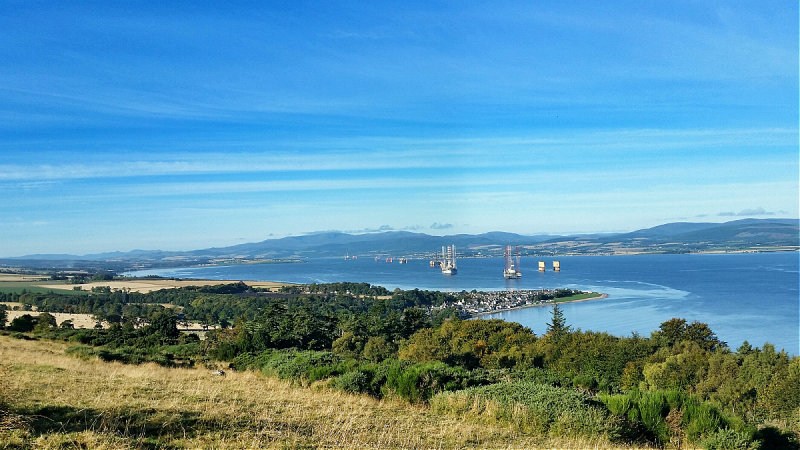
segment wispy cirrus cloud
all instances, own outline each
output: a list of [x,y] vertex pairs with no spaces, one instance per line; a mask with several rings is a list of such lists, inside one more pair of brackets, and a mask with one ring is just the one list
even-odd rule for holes
[[770,211],[768,211],[761,207],[757,207],[759,208],[744,209],[738,212],[727,211],[718,213],[717,215],[723,217],[731,217],[754,216],[763,216],[774,215],[777,213]]
[[441,230],[450,229],[454,227],[454,225],[450,223],[443,223],[435,222],[430,225],[430,229],[439,230]]
[[[212,174],[275,173],[280,172],[421,169],[449,168],[455,170],[506,167],[508,159],[515,161],[515,167],[524,166],[552,170],[552,162],[564,166],[564,155],[577,155],[571,161],[588,160],[602,168],[602,163],[630,156],[641,158],[644,152],[704,149],[756,145],[761,149],[794,145],[798,130],[781,128],[749,129],[627,129],[574,132],[567,134],[552,132],[537,136],[429,138],[363,137],[348,139],[326,138],[313,141],[279,142],[216,142],[219,147],[261,147],[274,150],[225,152],[189,151],[121,154],[114,152],[96,155],[89,162],[79,154],[59,158],[61,162],[4,162],[0,155],[0,181],[94,179]],[[0,148],[12,150],[13,144],[0,144]],[[764,154],[762,160],[768,162],[770,154]]]

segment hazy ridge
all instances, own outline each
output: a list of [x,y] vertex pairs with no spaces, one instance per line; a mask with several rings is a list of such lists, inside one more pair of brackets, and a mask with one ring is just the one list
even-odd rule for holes
[[500,256],[504,245],[510,244],[519,245],[524,254],[543,254],[556,255],[579,254],[674,253],[714,251],[743,251],[796,250],[799,244],[800,228],[798,219],[777,219],[744,219],[721,223],[705,223],[675,222],[627,233],[609,234],[561,235],[524,235],[497,231],[475,235],[463,234],[439,236],[403,231],[392,231],[362,234],[351,234],[335,231],[314,233],[224,247],[184,251],[138,250],[82,255],[54,254],[39,254],[0,259],[0,264],[30,267],[80,267],[102,263],[107,267],[156,266],[168,266],[235,261],[293,260],[316,257],[343,257],[347,255],[373,256],[386,255],[413,257],[431,255],[443,245],[456,245],[463,256]]

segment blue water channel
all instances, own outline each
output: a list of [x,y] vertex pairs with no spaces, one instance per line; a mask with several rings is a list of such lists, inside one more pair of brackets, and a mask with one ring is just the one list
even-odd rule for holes
[[[448,276],[429,266],[429,260],[409,260],[407,264],[389,263],[364,257],[354,260],[339,258],[310,259],[305,263],[241,265],[147,270],[128,273],[137,277],[149,274],[172,277],[229,280],[261,280],[297,283],[366,282],[392,289],[421,289],[451,291],[532,289],[565,287],[607,293],[606,299],[562,305],[569,325],[585,330],[605,331],[617,335],[629,335],[634,332],[647,336],[664,321],[676,317],[708,323],[717,336],[735,349],[745,340],[758,347],[767,342],[794,355],[800,354],[800,275],[798,271],[799,254],[795,252],[776,253],[683,255],[578,256],[554,258],[561,263],[561,272],[551,271],[553,258],[522,257],[523,278],[516,280],[503,280],[502,273],[504,263],[502,258],[458,259],[458,275]],[[539,334],[543,332],[550,317],[550,309],[534,307],[504,312],[487,316],[521,323]],[[537,261],[544,261],[548,269],[542,273],[537,271]]]

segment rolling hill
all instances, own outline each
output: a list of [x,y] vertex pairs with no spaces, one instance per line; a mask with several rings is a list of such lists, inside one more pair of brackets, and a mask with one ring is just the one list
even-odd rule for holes
[[502,232],[492,232],[475,235],[462,234],[439,236],[401,231],[360,234],[350,234],[339,232],[322,232],[224,247],[185,251],[139,250],[83,255],[32,255],[21,257],[0,259],[0,264],[14,267],[61,268],[102,267],[114,270],[136,266],[152,267],[246,261],[291,260],[320,257],[343,257],[347,255],[373,256],[388,255],[412,257],[427,257],[434,254],[444,245],[455,245],[463,256],[500,256],[504,245],[512,244],[521,246],[523,253],[556,255],[579,254],[671,253],[722,251],[798,250],[800,231],[798,219],[744,219],[721,223],[670,223],[626,233],[614,234],[560,236],[548,235],[531,236]]

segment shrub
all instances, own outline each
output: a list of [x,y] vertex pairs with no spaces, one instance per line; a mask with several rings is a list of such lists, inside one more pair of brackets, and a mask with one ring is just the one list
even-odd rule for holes
[[728,449],[732,450],[745,449],[756,449],[760,446],[752,440],[752,434],[745,431],[737,431],[727,428],[723,428],[711,432],[703,442],[703,446],[710,450],[719,450]]
[[515,380],[531,382],[538,384],[546,384],[559,387],[560,386],[567,387],[572,386],[573,379],[560,374],[549,369],[537,368],[532,368],[515,374]]
[[441,362],[432,362],[412,365],[404,369],[400,366],[393,366],[387,375],[386,386],[394,391],[397,395],[411,403],[425,402],[438,392],[456,390],[467,387],[486,383],[487,376],[485,371],[469,371],[461,367],[453,367]]
[[629,395],[605,395],[601,397],[603,402],[612,414],[622,417],[627,417],[629,412],[634,405],[634,404]]
[[354,371],[347,372],[341,375],[335,380],[334,385],[336,388],[350,393],[362,393],[368,390],[370,384],[371,378],[368,374],[360,370],[356,370]]
[[578,375],[573,378],[572,382],[573,386],[579,388],[587,390],[591,390],[597,388],[597,382],[592,376],[584,375]]
[[623,421],[609,414],[603,406],[588,396],[569,388],[563,388],[531,382],[503,382],[479,387],[475,387],[455,392],[439,394],[430,401],[432,409],[437,412],[446,412],[458,415],[474,415],[485,421],[509,424],[522,431],[562,437],[601,437],[618,440],[624,433]]
[[255,355],[252,353],[241,353],[232,359],[230,366],[236,370],[241,371],[250,369],[257,368]]
[[341,361],[340,357],[330,352],[318,351],[301,351],[287,350],[283,351],[265,352],[260,355],[256,362],[265,374],[276,376],[281,379],[297,381],[304,383],[315,381],[322,376],[327,377],[337,374],[338,366]]
[[[633,391],[627,394],[617,395],[604,395],[599,398],[613,415],[620,417],[625,417],[635,423],[640,423],[650,437],[662,444],[668,444],[673,435],[684,433],[690,442],[698,443],[702,442],[722,429],[736,430],[741,431],[742,425],[734,422],[727,418],[715,407],[679,391],[656,391],[643,393]],[[670,419],[669,425],[666,420],[669,415]]]
[[91,347],[83,345],[75,345],[77,346],[72,346],[66,349],[65,353],[72,356],[85,360],[89,359],[93,357],[97,356],[97,352]]
[[367,364],[360,367],[360,369],[371,376],[370,384],[367,393],[377,398],[381,398],[387,396],[395,394],[394,389],[388,385],[388,380],[391,374],[402,372],[407,368],[415,365],[409,361],[402,361],[395,359],[386,359],[376,364]]
[[644,394],[638,401],[639,416],[641,421],[644,425],[655,437],[659,442],[664,443],[669,442],[670,438],[669,428],[664,420],[670,410],[664,394],[660,392]]
[[368,361],[375,362],[380,362],[393,356],[396,352],[395,346],[382,337],[373,337],[375,336],[369,338],[363,348],[362,357]]

